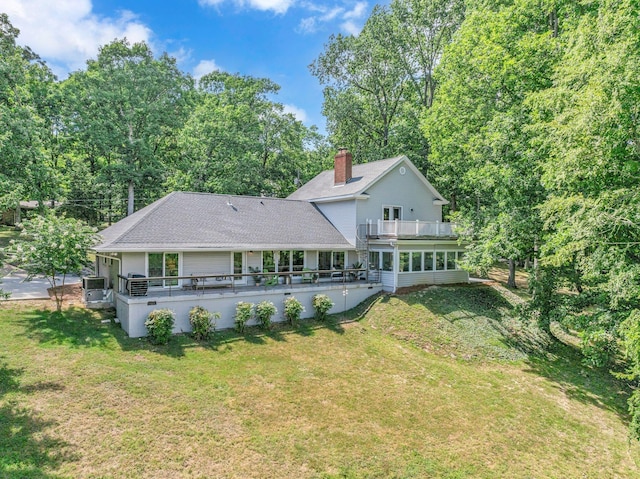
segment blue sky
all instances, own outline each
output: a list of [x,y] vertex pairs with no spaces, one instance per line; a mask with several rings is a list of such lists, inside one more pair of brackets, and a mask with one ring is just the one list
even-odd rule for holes
[[96,57],[99,46],[118,38],[126,37],[131,41],[147,41],[157,55],[165,51],[177,58],[181,69],[197,77],[216,69],[247,75],[268,77],[280,85],[281,89],[276,99],[308,125],[315,124],[324,132],[324,119],[321,114],[322,89],[317,80],[311,76],[307,67],[322,51],[331,34],[358,34],[374,4],[363,0],[178,0],[2,0],[0,11],[8,14],[12,24],[21,30],[19,43],[29,46],[40,55],[60,78],[66,77],[69,72],[84,68],[87,59]]

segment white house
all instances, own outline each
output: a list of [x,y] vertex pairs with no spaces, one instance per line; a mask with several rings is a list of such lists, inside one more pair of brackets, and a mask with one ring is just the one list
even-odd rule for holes
[[176,192],[170,194],[106,229],[101,233],[103,241],[95,248],[97,276],[104,278],[107,299],[114,303],[123,328],[132,338],[147,335],[144,323],[149,312],[158,308],[169,308],[176,312],[175,332],[190,331],[187,312],[196,304],[221,314],[217,328],[232,328],[236,302],[271,300],[282,313],[283,299],[293,295],[305,305],[305,318],[314,315],[310,300],[317,293],[327,294],[335,304],[332,313],[352,308],[371,295],[382,291],[393,291],[402,286],[467,282],[468,274],[457,266],[464,249],[458,245],[452,225],[441,221],[441,207],[447,203],[410,161],[404,156],[353,166],[350,153],[341,149],[336,156],[334,170],[323,172],[286,199]]

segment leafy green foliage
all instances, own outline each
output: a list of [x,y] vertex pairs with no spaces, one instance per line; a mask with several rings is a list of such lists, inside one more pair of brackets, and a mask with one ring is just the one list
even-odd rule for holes
[[284,314],[285,318],[289,321],[292,326],[295,326],[299,323],[301,315],[305,310],[305,309],[301,302],[293,296],[288,296],[284,301]]
[[465,2],[454,0],[393,0],[388,7],[376,6],[359,35],[355,36],[332,35],[324,51],[310,66],[311,73],[325,86],[323,112],[326,117],[331,144],[337,147],[348,146],[356,162],[365,162],[393,156],[403,152],[422,169],[427,167],[428,141],[420,133],[420,117],[423,110],[431,106],[436,89],[433,71],[445,47],[462,19]]
[[615,357],[617,350],[617,340],[615,335],[609,331],[599,329],[585,332],[582,337],[582,352],[585,357],[585,363],[598,367],[603,367],[609,365]]
[[173,326],[175,321],[175,313],[168,309],[157,309],[150,312],[145,323],[150,341],[155,344],[163,345],[168,343],[172,335]]
[[210,312],[201,306],[196,306],[189,311],[189,320],[192,327],[192,334],[195,339],[200,340],[207,340],[211,337],[215,330],[216,320],[220,318],[220,313],[216,312]]
[[[64,287],[66,275],[79,272],[89,264],[88,256],[89,250],[96,243],[98,238],[95,233],[95,229],[86,225],[82,222],[73,218],[57,217],[51,214],[46,216],[37,216],[22,223],[22,231],[19,240],[12,240],[9,252],[14,257],[14,261],[25,269],[30,276],[41,274],[45,275],[53,288],[58,311],[61,309],[64,293]],[[58,288],[58,276],[62,276],[60,284],[63,288]]]
[[177,69],[175,59],[165,54],[156,59],[146,43],[129,44],[126,40],[116,40],[100,49],[97,59],[88,61],[86,71],[75,71],[62,85],[65,106],[63,123],[65,131],[83,142],[78,153],[88,159],[95,173],[106,180],[107,184],[116,183],[120,189],[120,193],[128,197],[128,214],[134,213],[134,189],[139,188],[153,198],[161,195],[161,187],[166,164],[164,158],[170,157],[176,136],[186,117],[192,89],[192,80]]
[[272,317],[277,313],[277,309],[273,302],[269,301],[262,301],[255,306],[255,316],[262,328],[266,330],[270,330],[272,325]]
[[269,79],[235,75],[223,72],[213,72],[200,79],[196,104],[180,134],[178,146],[187,160],[178,165],[179,175],[170,180],[170,187],[218,193],[286,196],[295,189],[294,180],[299,177],[303,182],[307,181],[315,171],[312,164],[317,158],[316,153],[325,153],[322,149],[314,153],[309,147],[320,142],[319,136],[315,130],[307,128],[290,113],[285,113],[283,105],[270,100],[281,88]]
[[315,319],[322,321],[326,319],[328,311],[335,305],[328,296],[323,294],[315,294],[312,299],[312,303],[315,313]]
[[57,178],[54,171],[55,166],[49,161],[46,148],[51,136],[51,113],[56,110],[48,101],[53,85],[53,74],[32,50],[17,44],[18,30],[12,26],[7,15],[0,12],[0,104],[0,195],[0,208],[4,209],[9,206],[19,209],[19,202],[26,195],[32,196],[42,202],[51,198],[57,189]]
[[244,302],[241,301],[236,304],[236,313],[234,319],[236,330],[240,333],[244,333],[247,322],[253,318],[254,310],[254,303]]

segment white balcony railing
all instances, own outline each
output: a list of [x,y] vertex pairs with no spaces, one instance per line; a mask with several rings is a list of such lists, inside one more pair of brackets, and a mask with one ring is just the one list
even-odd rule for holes
[[457,237],[455,231],[456,223],[433,221],[410,221],[394,220],[390,221],[384,220],[378,220],[369,222],[363,226],[368,237]]

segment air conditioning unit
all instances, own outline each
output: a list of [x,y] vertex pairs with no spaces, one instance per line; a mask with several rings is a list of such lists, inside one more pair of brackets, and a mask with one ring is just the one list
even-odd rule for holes
[[97,290],[85,290],[85,302],[99,301],[103,301],[105,298],[104,294],[104,290],[100,289],[95,289]]
[[92,290],[102,290],[107,289],[107,278],[101,277],[82,277],[82,286],[85,291]]

